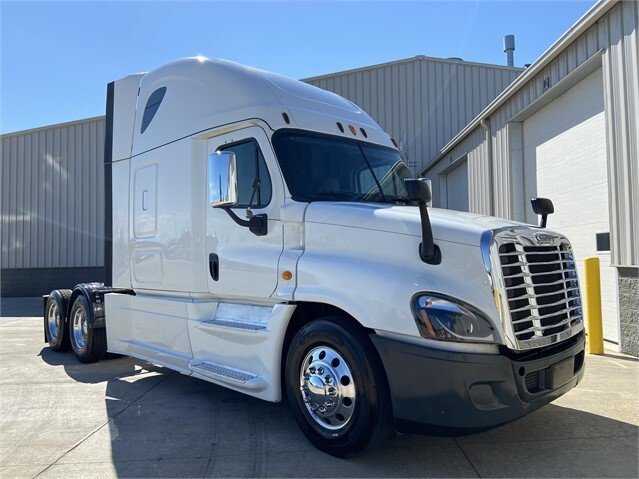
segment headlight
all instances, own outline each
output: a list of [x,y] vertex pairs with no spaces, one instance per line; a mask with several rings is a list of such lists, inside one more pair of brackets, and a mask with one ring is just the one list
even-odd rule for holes
[[420,334],[423,338],[448,341],[486,342],[494,343],[498,342],[498,336],[490,320],[477,309],[458,300],[428,293],[418,293],[412,298],[411,307]]

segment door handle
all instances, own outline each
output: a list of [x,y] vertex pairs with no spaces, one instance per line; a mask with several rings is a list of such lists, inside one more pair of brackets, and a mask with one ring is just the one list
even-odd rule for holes
[[214,281],[218,281],[219,277],[219,258],[217,254],[213,253],[209,254],[209,271],[211,276]]

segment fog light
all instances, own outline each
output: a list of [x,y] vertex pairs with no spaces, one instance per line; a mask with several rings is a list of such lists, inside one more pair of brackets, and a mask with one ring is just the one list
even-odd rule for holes
[[476,384],[471,387],[469,392],[471,399],[476,407],[481,408],[487,406],[491,406],[494,402],[494,396],[492,388],[489,384]]

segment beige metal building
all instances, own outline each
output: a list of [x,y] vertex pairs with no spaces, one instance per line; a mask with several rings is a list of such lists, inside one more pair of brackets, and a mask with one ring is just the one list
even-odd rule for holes
[[638,3],[603,0],[596,4],[533,64],[451,140],[421,172],[433,181],[434,203],[438,206],[499,216],[529,222],[536,222],[528,200],[534,196],[549,197],[555,202],[555,214],[549,218],[549,227],[564,233],[572,240],[578,261],[590,256],[600,257],[605,339],[625,352],[639,356],[639,72]]
[[[103,179],[104,117],[83,120],[4,135],[0,137],[1,211],[0,296],[20,296],[44,294],[57,287],[70,287],[79,282],[103,279],[103,226],[104,220]],[[416,169],[423,165],[469,121],[517,77],[522,69],[419,56],[414,58],[305,80],[310,83],[335,91],[351,99],[369,111],[399,142]]]
[[303,81],[338,94],[349,99],[364,109],[397,141],[411,168],[416,173],[438,154],[443,146],[449,141],[521,73],[523,69],[504,66],[462,61],[461,59],[442,59],[423,56],[416,57],[364,68],[304,79]]
[[71,287],[76,283],[101,279],[103,275],[104,182],[103,167],[105,121],[103,116],[9,134],[1,136],[0,179],[1,220],[0,225],[0,272],[1,296],[39,295],[61,286]]

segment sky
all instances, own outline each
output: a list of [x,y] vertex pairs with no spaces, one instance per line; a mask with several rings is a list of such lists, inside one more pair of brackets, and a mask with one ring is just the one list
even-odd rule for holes
[[303,78],[421,55],[437,57],[460,57],[468,61],[504,64],[503,35],[516,35],[515,66],[531,63],[592,6],[593,0],[568,2],[526,1],[373,2],[369,1],[227,2],[10,2],[0,1],[0,132],[5,133],[104,114],[106,83],[136,72],[147,71],[176,58],[200,55],[222,58],[280,73],[295,78]]

